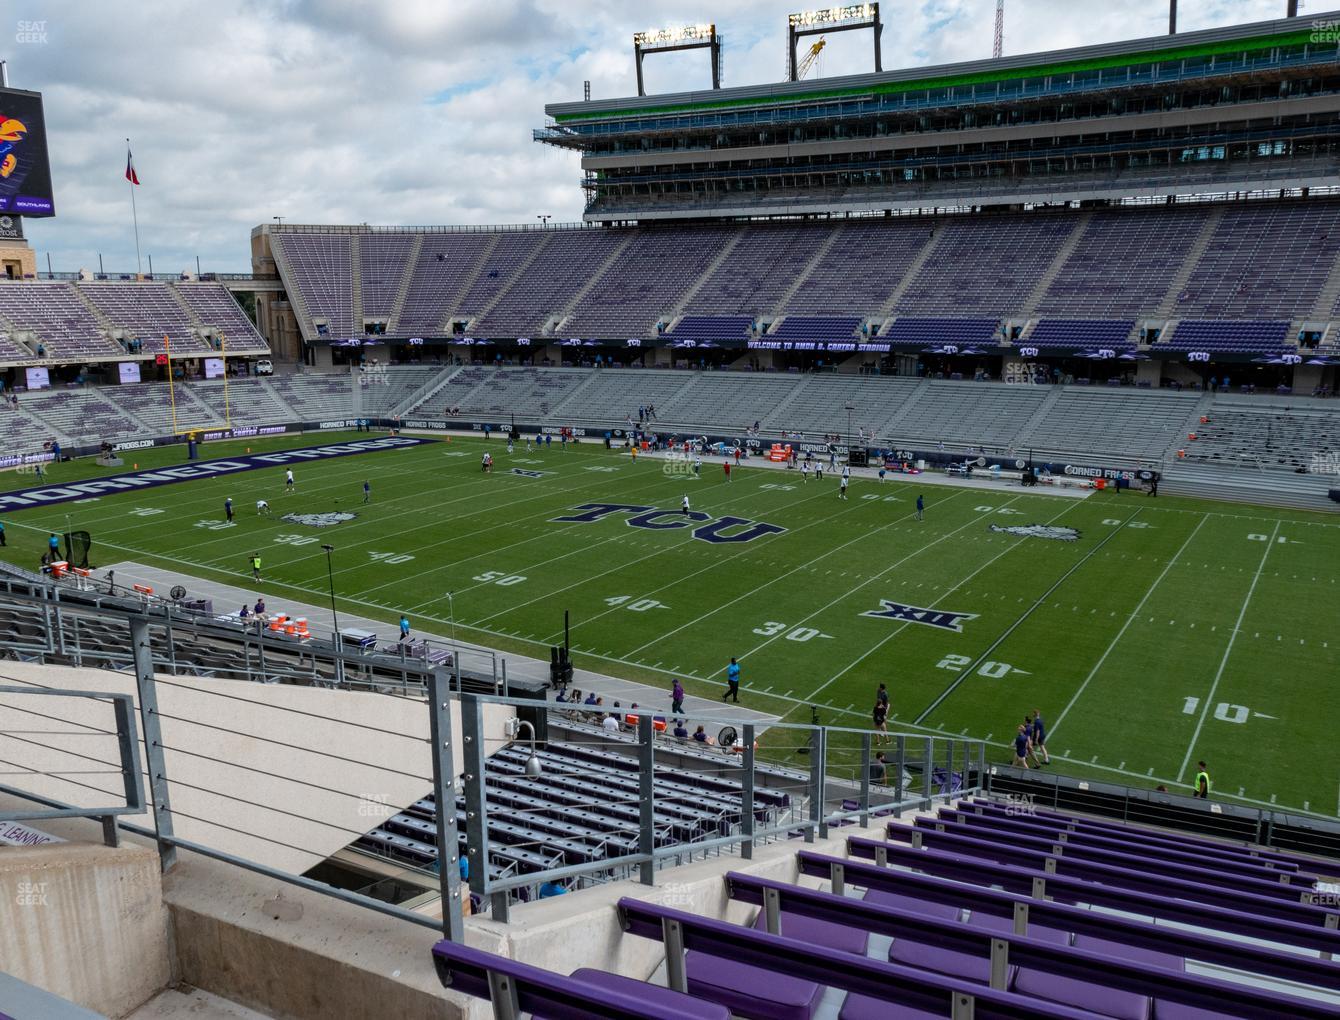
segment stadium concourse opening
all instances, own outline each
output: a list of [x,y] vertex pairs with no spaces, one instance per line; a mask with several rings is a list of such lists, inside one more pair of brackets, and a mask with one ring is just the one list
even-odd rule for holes
[[[269,220],[250,232],[251,274],[40,272],[20,219],[0,219],[0,619],[0,1014],[7,1016],[469,1016],[577,1018],[1340,1017],[1340,766],[1333,751],[1340,624],[1340,415],[1340,13],[1175,32],[1159,36],[947,65],[883,70],[879,4],[857,4],[790,15],[785,82],[721,88],[725,23],[637,33],[637,95],[551,103],[533,139],[581,165],[582,221],[518,226],[368,226]],[[1,90],[0,205],[54,215],[40,94]],[[818,81],[797,58],[802,39],[870,29],[874,71]],[[709,49],[712,89],[646,96],[645,52]]]

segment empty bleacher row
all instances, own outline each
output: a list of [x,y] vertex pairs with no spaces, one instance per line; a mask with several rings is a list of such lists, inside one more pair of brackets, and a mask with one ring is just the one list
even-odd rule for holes
[[[637,852],[640,796],[637,758],[601,748],[601,730],[587,726],[586,741],[551,744],[536,755],[542,771],[536,776],[527,772],[529,752],[511,744],[488,757],[484,776],[490,875],[495,878],[512,878],[564,866],[612,861]],[[683,846],[684,856],[692,856],[694,843],[737,832],[741,823],[742,783],[722,773],[719,755],[717,771],[657,767],[654,788],[656,846]],[[436,803],[431,793],[387,819],[353,843],[355,848],[427,871],[437,869]],[[789,824],[793,816],[791,795],[783,790],[756,789],[754,813],[759,829]],[[609,869],[584,876],[585,883],[605,882],[630,875],[627,863],[613,863]],[[531,899],[539,890],[520,886],[517,897]],[[460,853],[465,857],[467,837],[462,827]],[[456,806],[462,815],[467,811],[463,795]]]
[[[6,281],[0,289],[0,332],[6,336],[0,347],[0,363],[42,360],[57,362],[104,362],[136,353],[163,352],[165,336],[174,355],[197,356],[224,350],[229,353],[266,353],[269,349],[239,305],[221,284],[196,282]],[[213,345],[204,339],[206,332],[214,336]]]
[[648,981],[588,966],[564,976],[453,943],[441,942],[433,949],[439,974],[451,989],[489,999],[489,974],[506,979],[537,1016],[566,1016],[564,1001],[583,1001],[586,1016],[875,1020],[976,1015],[1006,1017],[1109,1017],[1124,1020],[1207,1020],[1211,1017],[1334,1017],[1340,1014],[1340,935],[1334,898],[1324,893],[1335,863],[1190,835],[1074,816],[976,798],[907,824],[890,821],[881,833],[847,838],[844,855],[804,848],[795,853],[795,883],[741,869],[725,875],[727,910],[740,924],[658,903],[656,895],[621,898],[615,907],[621,938],[647,939],[664,946],[665,962]]
[[[928,320],[1042,318],[1120,322],[1142,315],[1259,322],[1331,319],[1337,312],[1332,268],[1340,251],[1340,200],[1316,199],[1177,206],[837,221],[448,233],[387,229],[350,233],[350,228],[286,227],[269,230],[281,272],[307,318],[299,324],[307,334],[362,335],[363,323],[353,322],[353,293],[362,294],[362,315],[390,323],[391,335],[443,334],[449,321],[464,321],[475,336],[501,338],[545,335],[614,339],[651,336],[679,316],[737,316],[760,322],[799,316],[786,335],[803,340],[853,337],[831,317]],[[953,324],[939,327],[940,342],[980,343],[980,337],[952,336]],[[362,254],[355,281],[354,244]]]
[[1335,414],[1300,405],[1304,402],[1250,404],[1216,401],[1205,422],[1195,424],[1182,445],[1187,460],[1222,466],[1329,473],[1333,479],[1337,471],[1336,454],[1340,449],[1340,421]]
[[13,452],[34,452],[53,439],[69,448],[195,430],[240,425],[259,425],[348,418],[355,413],[352,385],[348,374],[243,378],[228,380],[199,380],[177,384],[170,395],[165,383],[144,383],[97,387],[87,386],[25,392],[16,403],[0,402],[0,437]]
[[[1032,452],[1042,457],[1081,456],[1104,462],[1159,460],[1184,449],[1187,461],[1288,471],[1309,470],[1315,452],[1340,449],[1340,432],[1324,402],[1313,398],[1260,398],[1148,390],[1004,385],[997,383],[833,374],[798,375],[644,370],[594,370],[474,367],[393,369],[379,375],[315,374],[229,380],[226,397],[221,379],[178,384],[175,391],[175,430],[221,427],[227,422],[257,424],[346,419],[356,415],[524,421],[600,431],[623,427],[643,408],[656,408],[655,431],[684,434],[708,432],[740,437],[758,421],[762,436],[845,434],[848,427],[872,445],[899,448]],[[164,383],[29,392],[15,405],[0,404],[0,440],[17,452],[32,452],[53,438],[70,447],[174,432],[173,406]]]

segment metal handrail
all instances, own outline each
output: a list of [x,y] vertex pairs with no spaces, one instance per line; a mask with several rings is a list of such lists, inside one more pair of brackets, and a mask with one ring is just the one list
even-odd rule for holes
[[[115,728],[114,733],[118,746],[120,771],[123,781],[124,804],[81,807],[43,800],[7,784],[0,784],[0,793],[44,803],[42,808],[19,808],[0,810],[0,822],[84,817],[98,819],[103,825],[104,842],[109,846],[118,846],[117,817],[142,814],[146,811],[145,791],[140,766],[139,748],[140,744],[134,717],[135,705],[133,696],[86,690],[5,685],[0,687],[0,696],[70,697],[110,703],[114,714]],[[51,776],[56,774],[43,770],[34,770],[37,774]]]

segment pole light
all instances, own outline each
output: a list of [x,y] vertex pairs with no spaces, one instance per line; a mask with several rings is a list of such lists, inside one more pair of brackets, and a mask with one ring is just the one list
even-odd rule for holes
[[333,578],[333,566],[332,555],[334,551],[333,545],[323,543],[322,548],[325,552],[327,557],[329,590],[333,619],[335,639],[337,650],[341,648],[340,630]]

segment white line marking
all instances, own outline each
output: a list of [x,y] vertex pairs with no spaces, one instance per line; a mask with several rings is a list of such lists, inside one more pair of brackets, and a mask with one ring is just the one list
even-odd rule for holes
[[1185,774],[1225,669],[1238,633],[1240,629],[1256,586],[1260,578],[1280,527],[1280,522],[1276,521],[1275,525],[1241,608],[1238,618],[1209,692],[1177,777],[1179,783],[1183,781]]
[[1140,602],[1128,617],[1119,631],[1066,706],[1060,713],[1050,728],[1053,735],[1066,716],[1083,694],[1131,625],[1143,610],[1146,603],[1171,569],[1175,562],[1188,547],[1208,518],[1204,516],[1149,588]]

